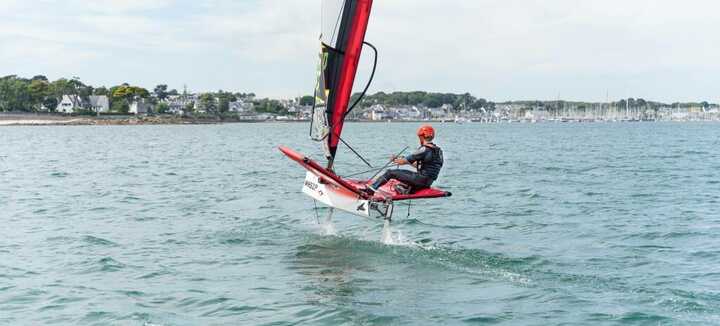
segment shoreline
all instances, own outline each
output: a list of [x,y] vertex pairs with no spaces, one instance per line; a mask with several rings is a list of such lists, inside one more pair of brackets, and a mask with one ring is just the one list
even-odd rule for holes
[[[106,126],[139,125],[188,125],[250,123],[308,123],[310,120],[255,120],[187,117],[177,116],[76,116],[50,115],[20,114],[0,114],[0,127],[13,126]],[[714,120],[677,120],[619,121],[604,120],[588,121],[515,121],[485,122],[476,121],[461,123],[465,124],[553,124],[560,123],[564,124],[608,123],[622,123],[671,122],[718,122]],[[457,124],[453,121],[433,120],[347,120],[346,123],[442,123]]]

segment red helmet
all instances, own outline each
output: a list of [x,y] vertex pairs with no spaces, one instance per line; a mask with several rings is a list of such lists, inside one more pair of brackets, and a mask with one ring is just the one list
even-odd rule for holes
[[423,125],[418,129],[417,134],[420,137],[427,139],[433,139],[435,135],[435,131],[433,127],[429,125]]

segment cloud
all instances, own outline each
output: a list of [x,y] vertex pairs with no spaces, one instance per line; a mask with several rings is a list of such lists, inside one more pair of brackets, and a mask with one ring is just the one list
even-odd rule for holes
[[[616,97],[636,94],[662,100],[718,97],[710,85],[718,83],[720,48],[720,21],[714,17],[720,7],[720,3],[703,0],[684,2],[640,0],[635,1],[517,0],[403,0],[379,1],[374,3],[367,39],[380,49],[380,59],[376,81],[371,91],[420,89],[442,91],[469,91],[479,96],[495,99],[526,98],[554,98],[560,93],[578,99],[603,99],[607,91]],[[187,0],[162,0],[34,1],[0,0],[0,57],[9,71],[0,72],[28,75],[42,73],[57,77],[66,74],[81,74],[88,82],[109,84],[128,81],[151,87],[153,83],[168,83],[177,87],[187,83],[198,90],[235,89],[275,96],[291,96],[307,93],[313,82],[317,57],[320,16],[320,0],[209,0],[198,2]],[[365,52],[361,65],[358,86],[369,73],[371,57]]]

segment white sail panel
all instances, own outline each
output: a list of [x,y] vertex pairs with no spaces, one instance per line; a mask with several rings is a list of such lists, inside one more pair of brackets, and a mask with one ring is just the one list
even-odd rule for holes
[[325,44],[334,48],[336,47],[338,40],[344,8],[346,7],[346,0],[323,0],[322,2],[321,41]]

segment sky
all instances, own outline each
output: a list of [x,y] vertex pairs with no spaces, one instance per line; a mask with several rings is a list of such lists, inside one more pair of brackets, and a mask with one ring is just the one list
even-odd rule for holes
[[[720,101],[720,2],[713,0],[670,1],[666,0],[549,0],[375,0],[366,39],[379,49],[379,68],[370,92],[417,90],[471,94],[491,100],[576,100],[601,101],[631,97],[663,101]],[[319,44],[321,0],[0,0],[0,74],[28,77],[41,74],[51,79],[76,77],[93,86],[113,86],[124,82],[149,88],[161,83],[180,90],[186,85],[190,91],[238,91],[278,98],[310,94],[314,86]],[[370,51],[364,53],[355,89],[363,88],[373,61]]]

